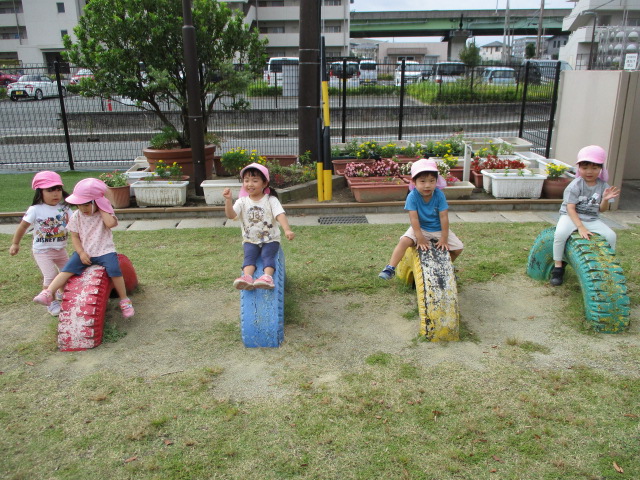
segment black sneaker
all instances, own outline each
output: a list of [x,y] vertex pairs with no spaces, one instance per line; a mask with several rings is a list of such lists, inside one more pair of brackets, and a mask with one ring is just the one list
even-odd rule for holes
[[563,284],[564,267],[554,267],[551,272],[550,284],[553,286],[559,286]]

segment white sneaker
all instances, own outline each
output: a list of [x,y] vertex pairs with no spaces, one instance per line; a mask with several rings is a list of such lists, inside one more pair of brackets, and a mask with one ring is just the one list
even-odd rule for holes
[[47,307],[47,311],[53,316],[58,316],[60,312],[61,308],[61,303],[57,300],[53,300],[49,306]]

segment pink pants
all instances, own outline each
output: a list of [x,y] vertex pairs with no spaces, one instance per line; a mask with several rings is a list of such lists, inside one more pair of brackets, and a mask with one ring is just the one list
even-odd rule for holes
[[67,251],[63,248],[59,249],[50,249],[40,252],[33,251],[33,255],[35,260],[43,275],[43,286],[48,287],[53,280],[64,266],[69,258]]

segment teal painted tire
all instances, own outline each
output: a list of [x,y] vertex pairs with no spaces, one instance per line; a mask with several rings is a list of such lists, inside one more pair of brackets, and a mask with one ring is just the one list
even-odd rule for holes
[[[586,319],[595,331],[602,333],[617,333],[626,329],[629,324],[630,306],[624,273],[608,243],[601,235],[594,234],[590,240],[582,239],[576,231],[566,242],[564,259],[575,271],[582,290]],[[537,280],[548,281],[553,265],[553,236],[555,228],[543,230],[535,241],[529,255],[527,274]]]

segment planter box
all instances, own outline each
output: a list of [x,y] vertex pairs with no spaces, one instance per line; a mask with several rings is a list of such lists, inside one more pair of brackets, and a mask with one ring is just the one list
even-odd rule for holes
[[443,191],[447,200],[453,200],[460,199],[469,198],[474,189],[474,185],[470,182],[460,181],[451,186],[447,186]]
[[506,143],[512,147],[514,152],[524,152],[528,151],[533,147],[532,143],[523,139],[519,137],[499,137],[499,139],[502,143]]
[[206,204],[211,205],[224,205],[224,198],[221,194],[225,188],[230,188],[234,199],[237,199],[242,185],[241,181],[229,179],[230,180],[206,180],[200,184],[203,189]]
[[516,152],[516,154],[520,159],[530,161],[530,168],[539,168],[539,160],[546,160],[546,157],[530,151],[524,152]]
[[487,173],[483,181],[486,182],[487,178],[491,178],[491,193],[496,198],[528,198],[533,199],[540,198],[543,184],[546,177],[538,174],[518,175],[499,173]]
[[136,202],[139,207],[152,206],[180,206],[186,204],[186,197],[188,181],[139,181],[132,184],[136,191]]
[[565,173],[566,177],[575,178],[576,168],[575,166],[566,163],[556,159],[544,159],[538,160],[538,168],[541,170],[540,173],[546,175],[546,171],[545,171],[547,164],[552,163],[552,164],[561,165],[566,167],[569,169]]
[[[493,170],[481,170],[481,174],[483,175],[483,179],[482,183],[483,185],[483,189],[488,193],[492,194],[492,177],[488,175],[494,173],[500,174],[504,177],[516,177],[520,176],[517,170],[512,173],[505,173],[505,169],[495,169]],[[527,169],[522,169],[522,173],[526,175],[530,175],[534,173]]]
[[[277,162],[281,166],[289,166],[294,165],[297,161],[298,156],[294,155],[261,155],[271,162]],[[213,156],[213,169],[215,172],[216,176],[224,176],[228,177],[233,175],[227,171],[222,164],[220,156]]]
[[361,184],[356,184],[350,187],[353,194],[357,202],[365,203],[372,202],[397,201],[404,201],[409,191],[408,186],[406,183],[398,184],[363,183]]
[[397,177],[345,177],[348,185],[350,188],[352,185],[363,184],[383,184],[381,185],[390,184],[400,184],[400,178],[405,179],[407,181],[401,180],[408,186],[409,182],[410,184],[411,176],[404,176]]
[[333,168],[336,175],[344,175],[344,171],[348,163],[362,163],[368,165],[372,164],[376,161],[373,159],[365,159],[347,158],[342,159],[332,159]]

